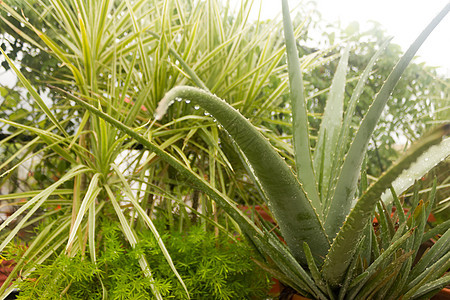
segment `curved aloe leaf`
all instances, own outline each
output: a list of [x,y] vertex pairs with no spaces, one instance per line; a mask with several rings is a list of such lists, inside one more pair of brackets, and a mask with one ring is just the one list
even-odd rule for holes
[[156,111],[156,116],[161,118],[170,103],[178,99],[186,99],[202,107],[221,123],[246,156],[260,182],[263,189],[269,200],[269,206],[279,224],[282,234],[295,258],[303,263],[307,262],[303,250],[303,242],[307,242],[315,256],[315,259],[322,260],[329,247],[329,243],[317,214],[301,185],[290,168],[271,145],[251,123],[236,110],[224,101],[216,96],[197,88],[189,87],[176,87],[169,91],[159,105]]
[[340,283],[350,262],[359,238],[365,226],[365,225],[381,195],[390,185],[395,178],[397,177],[414,162],[425,152],[431,147],[440,141],[442,137],[450,133],[450,125],[445,125],[439,127],[431,132],[415,143],[401,159],[390,168],[373,184],[368,189],[356,203],[355,207],[352,209],[339,233],[336,237],[325,260],[322,270],[324,277],[331,285],[335,286]]
[[[331,182],[329,186],[328,195],[329,197],[325,200],[329,200],[334,191],[336,182],[344,161],[345,151],[346,151],[350,136],[351,121],[354,116],[354,112],[359,99],[364,90],[365,84],[377,60],[381,55],[389,44],[391,39],[387,39],[372,57],[361,75],[348,103],[340,132],[336,149],[337,149],[333,162],[330,179]],[[324,206],[326,211],[324,212],[325,216],[328,212],[328,202]]]
[[444,255],[448,253],[450,249],[450,229],[448,229],[437,241],[430,249],[427,253],[425,253],[421,259],[414,267],[408,277],[408,280],[412,280],[411,281],[420,276],[420,274],[440,259]]
[[213,187],[200,176],[181,163],[174,157],[135,131],[109,115],[104,113],[95,107],[72,95],[58,88],[54,88],[69,96],[71,100],[72,100],[95,115],[101,118],[123,132],[148,149],[152,151],[162,159],[168,163],[193,183],[218,203],[233,219],[237,221],[245,233],[251,238],[258,238],[262,237],[262,233],[258,227],[240,210],[233,204],[233,201]]
[[[450,273],[447,273],[447,274],[440,278],[426,284],[425,284],[418,289],[414,294],[415,295],[407,295],[409,296],[401,299],[422,299],[424,298],[429,299],[425,295],[431,296],[434,293],[445,288],[449,283],[450,285]],[[431,295],[427,295],[430,293],[431,293]]]
[[445,8],[437,15],[418,37],[398,62],[379,92],[364,118],[345,159],[336,187],[324,225],[327,233],[330,238],[334,238],[340,229],[344,221],[350,210],[356,189],[361,166],[364,157],[366,153],[368,144],[378,120],[393,90],[407,66],[412,59],[419,48],[428,36],[439,23],[446,15],[450,9],[450,4],[447,4]]
[[[290,96],[292,105],[293,125],[293,138],[295,153],[295,157],[297,176],[313,205],[316,209],[320,219],[322,220],[322,212],[321,203],[316,183],[316,176],[314,172],[310,148],[307,111],[303,85],[302,72],[297,49],[295,37],[290,17],[289,8],[286,0],[282,1],[283,22],[286,45],[286,49],[288,65]],[[297,247],[302,248],[302,243]]]

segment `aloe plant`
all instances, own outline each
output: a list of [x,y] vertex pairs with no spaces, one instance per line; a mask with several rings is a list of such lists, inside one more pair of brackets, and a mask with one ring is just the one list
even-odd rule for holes
[[[296,166],[295,171],[282,159],[278,152],[256,127],[225,101],[206,90],[187,86],[178,86],[167,92],[154,114],[157,120],[162,117],[171,103],[181,99],[200,106],[213,116],[227,132],[244,156],[243,162],[248,164],[250,174],[262,191],[286,244],[264,228],[258,228],[236,208],[227,196],[217,190],[192,170],[135,130],[128,127],[77,97],[70,96],[74,101],[122,131],[168,162],[220,205],[241,227],[243,231],[262,253],[270,257],[270,264],[260,263],[263,267],[302,294],[319,299],[396,299],[402,294],[403,299],[412,299],[430,295],[450,283],[450,275],[442,276],[448,267],[448,255],[450,236],[449,224],[424,235],[425,221],[433,206],[434,196],[430,196],[431,201],[424,203],[415,199],[417,206],[408,218],[399,213],[399,230],[394,230],[395,219],[389,217],[392,204],[380,202],[381,195],[390,188],[393,182],[408,176],[408,168],[421,165],[420,176],[428,171],[439,161],[450,155],[449,138],[443,138],[450,133],[450,124],[443,125],[430,132],[411,146],[407,153],[357,197],[358,180],[370,137],[396,83],[420,46],[438,23],[443,19],[450,9],[449,3],[425,29],[395,66],[364,117],[354,137],[349,134],[350,119],[368,76],[387,43],[381,46],[360,78],[348,105],[347,112],[343,113],[346,66],[349,53],[347,48],[342,56],[331,87],[314,154],[310,151],[307,117],[301,71],[287,3],[283,0],[283,17],[289,72],[290,93],[293,112],[293,140]],[[427,254],[413,267],[412,261],[423,238],[433,236],[439,232],[442,236]],[[381,243],[377,241],[370,220],[376,213],[383,221]],[[396,196],[396,190],[391,188],[393,202],[398,211],[403,211],[402,203]],[[400,191],[413,184],[413,178],[409,178],[409,184]],[[434,156],[435,162],[422,158]],[[345,147],[350,139],[352,143],[347,151]]]

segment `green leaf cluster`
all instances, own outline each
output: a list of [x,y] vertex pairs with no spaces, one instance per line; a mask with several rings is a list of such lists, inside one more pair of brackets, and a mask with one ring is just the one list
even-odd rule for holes
[[[165,299],[187,299],[184,289],[164,259],[155,239],[150,231],[140,231],[141,242],[134,248],[130,247],[117,224],[103,217],[98,226],[99,237],[97,263],[93,263],[89,258],[89,253],[69,257],[63,253],[54,255],[43,264],[34,266],[37,268],[26,278],[19,280],[20,293],[18,299],[102,299],[106,294],[109,299],[154,299],[150,287],[151,283],[144,275],[138,263],[138,259],[142,254],[146,257],[156,279],[154,283]],[[206,231],[202,226],[192,226],[188,232],[174,232],[166,233],[162,237],[171,255],[176,267],[184,281],[192,299],[248,299],[252,297],[262,298],[266,294],[270,282],[267,276],[251,259],[252,251],[244,241],[237,241],[224,235],[216,236],[211,232]],[[16,257],[14,249],[10,247],[10,258]],[[23,251],[23,246],[17,245],[16,248]]]

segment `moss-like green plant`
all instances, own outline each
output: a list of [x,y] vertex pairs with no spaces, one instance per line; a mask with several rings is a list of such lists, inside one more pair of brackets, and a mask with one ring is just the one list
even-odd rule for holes
[[[64,254],[54,255],[43,264],[35,266],[35,270],[24,280],[19,280],[18,286],[20,290],[19,299],[102,299],[106,294],[109,299],[155,299],[151,291],[151,283],[140,270],[138,259],[141,255],[145,256],[152,269],[155,280],[154,284],[165,299],[187,299],[185,290],[165,260],[151,231],[142,231],[138,234],[141,241],[134,248],[130,247],[117,224],[103,217],[99,222],[98,234],[99,236],[97,264],[93,263],[87,251],[86,255],[79,254],[71,258]],[[258,268],[251,258],[252,252],[246,242],[234,240],[223,234],[217,237],[200,226],[194,226],[186,233],[173,232],[164,234],[162,238],[171,254],[175,265],[188,289],[191,299],[248,299],[252,297],[262,298],[266,295],[270,281],[265,272]],[[10,246],[10,258],[17,258],[24,250],[23,246],[17,245],[15,250]],[[160,228],[165,227],[162,221]]]

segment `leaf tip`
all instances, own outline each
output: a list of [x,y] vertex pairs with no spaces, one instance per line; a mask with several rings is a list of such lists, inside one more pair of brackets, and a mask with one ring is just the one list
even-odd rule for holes
[[162,119],[166,112],[167,112],[168,108],[172,102],[166,95],[163,98],[159,103],[156,109],[154,114],[154,118],[158,121]]

